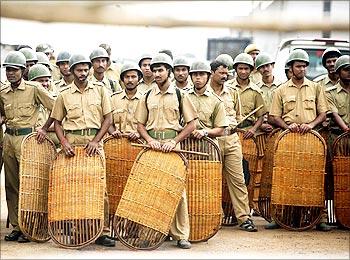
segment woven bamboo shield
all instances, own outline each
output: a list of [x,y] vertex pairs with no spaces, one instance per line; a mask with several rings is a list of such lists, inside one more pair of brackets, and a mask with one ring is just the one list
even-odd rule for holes
[[21,155],[19,171],[19,192],[18,215],[18,221],[21,231],[31,240],[37,242],[44,242],[50,239],[48,231],[48,200],[49,178],[49,172],[56,155],[56,151],[54,143],[47,138],[39,145],[36,140],[37,134],[33,133],[24,138],[21,145]]
[[75,156],[71,157],[66,156],[63,150],[59,152],[57,158],[54,162],[50,174],[49,197],[49,234],[53,241],[64,248],[81,248],[94,242],[102,232],[104,221],[104,196],[106,188],[105,167],[105,162],[103,157],[99,154],[92,156],[87,156],[84,148],[80,146],[74,146]]
[[222,210],[221,206],[222,198],[222,161],[219,147],[214,141],[209,138],[196,139],[190,137],[181,142],[181,149],[207,153],[211,156],[208,157],[194,154],[184,154],[188,160],[188,171],[187,192],[190,226],[190,231],[189,240],[193,242],[207,241],[216,234],[220,227],[222,216]]
[[[119,138],[115,138],[112,136],[108,136],[104,141],[104,147],[106,162],[106,180],[107,190],[109,202],[109,220],[111,231],[111,235],[114,236],[113,227],[114,216],[128,178],[133,164],[139,152],[144,148],[132,146],[130,141],[125,137]],[[138,143],[142,143],[140,140]]]
[[318,222],[321,216],[321,211],[324,207],[324,186],[326,154],[326,145],[324,139],[314,130],[306,134],[292,133],[288,130],[284,130],[278,137],[275,143],[275,148],[271,195],[272,211],[272,218],[281,226],[290,230],[303,230],[311,228]]
[[280,129],[274,129],[267,137],[266,145],[266,149],[264,150],[264,154],[262,163],[262,167],[260,187],[258,202],[259,212],[263,218],[269,222],[273,221],[272,220],[271,215],[271,189],[273,166],[274,152],[274,148],[275,142],[281,131]]
[[248,193],[249,203],[250,207],[255,209],[258,210],[258,206],[254,203],[253,199],[254,195],[254,181],[256,173],[257,168],[258,156],[258,147],[256,142],[256,138],[254,137],[248,139],[244,139],[243,136],[245,132],[245,130],[240,129],[236,129],[239,136],[242,147],[242,150],[243,158],[247,160],[249,164],[250,179],[247,187]]
[[173,152],[168,153],[152,150],[144,150],[139,153],[132,168],[123,193],[115,214],[114,229],[120,241],[129,248],[136,249],[150,250],[159,247],[164,241],[168,233],[184,190],[186,186],[187,164],[187,160],[182,154]]
[[332,165],[333,163],[334,183],[334,190],[335,210],[336,218],[342,226],[350,228],[350,133],[348,132],[340,135],[335,141],[333,145],[333,158]]

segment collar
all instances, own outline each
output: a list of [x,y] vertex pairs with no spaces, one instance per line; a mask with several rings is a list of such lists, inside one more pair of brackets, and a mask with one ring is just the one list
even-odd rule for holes
[[341,92],[342,91],[347,92],[345,93],[349,93],[340,85],[339,81],[336,85],[337,88],[336,89],[337,94]]
[[[76,92],[77,92],[81,93],[79,89],[74,82],[74,80],[69,86],[72,94]],[[86,91],[86,90],[91,88],[92,89],[94,87],[92,83],[89,80],[87,85],[88,86],[86,86],[84,91]]]
[[[172,94],[176,93],[175,86],[172,84],[170,84],[168,88],[164,93],[165,94],[170,93],[168,94]],[[153,92],[157,95],[160,94],[160,90],[158,86],[155,88],[154,89],[155,92]]]
[[[301,87],[307,87],[311,86],[312,82],[305,77],[304,78],[304,82]],[[292,78],[287,82],[287,87],[293,87],[297,88],[295,84],[293,83]]]
[[[138,89],[135,94],[131,99],[131,100],[136,99],[140,100],[142,97],[143,95]],[[128,98],[126,93],[125,89],[119,94],[121,94],[121,98],[123,99]]]
[[201,96],[203,95],[208,97],[212,95],[213,93],[213,91],[209,85],[206,85],[206,88],[203,94],[202,95],[198,95],[195,91],[194,87],[188,90],[189,95],[190,94],[193,94],[197,96]]

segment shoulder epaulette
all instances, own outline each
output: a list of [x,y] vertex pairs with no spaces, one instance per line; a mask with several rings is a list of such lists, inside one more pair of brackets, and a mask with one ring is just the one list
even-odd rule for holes
[[33,86],[35,87],[42,86],[39,82],[31,81],[24,81],[26,85]]
[[326,90],[324,91],[329,92],[333,90],[338,88],[337,87],[336,84],[335,86],[331,86],[326,89]]
[[104,87],[104,84],[101,82],[96,82],[98,81],[95,82],[91,82],[93,85],[101,87]]
[[59,89],[59,93],[63,92],[71,88],[68,86],[70,85],[66,86],[65,86]]
[[327,75],[328,74],[324,74],[322,75],[321,75],[313,79],[313,81],[318,83],[323,80],[324,80]]
[[119,90],[117,91],[112,93],[111,96],[113,96],[119,94],[123,92],[123,90]]

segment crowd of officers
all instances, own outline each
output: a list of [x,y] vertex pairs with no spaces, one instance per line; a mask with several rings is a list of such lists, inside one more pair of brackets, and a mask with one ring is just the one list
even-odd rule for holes
[[[27,134],[36,131],[39,144],[47,136],[69,156],[74,156],[74,145],[84,145],[87,155],[94,155],[98,149],[103,155],[103,138],[108,134],[118,138],[126,135],[131,141],[141,138],[153,149],[169,152],[178,147],[180,142],[191,135],[195,138],[211,137],[219,145],[223,160],[223,174],[227,182],[231,199],[240,229],[255,233],[257,229],[253,222],[242,167],[242,147],[235,128],[245,129],[244,138],[250,138],[262,132],[271,132],[275,127],[303,134],[325,126],[334,136],[349,131],[350,119],[350,63],[349,56],[343,55],[335,48],[327,48],[322,55],[322,63],[328,72],[317,82],[311,81],[305,77],[309,59],[308,54],[302,49],[293,50],[288,57],[285,70],[288,80],[283,83],[273,75],[274,61],[269,54],[262,52],[255,44],[251,44],[233,60],[228,54],[222,54],[210,63],[204,60],[196,60],[190,64],[186,57],[173,57],[170,50],[162,50],[153,55],[143,54],[137,62],[126,62],[119,69],[111,60],[111,47],[103,43],[87,57],[65,51],[59,53],[56,60],[52,55],[53,51],[49,44],[40,44],[35,51],[28,46],[8,53],[3,64],[6,69],[6,82],[1,83],[0,101],[1,123],[4,129],[2,158],[4,163],[6,196],[9,220],[14,230],[4,237],[6,241],[29,242],[18,226],[19,163],[21,154],[21,142]],[[187,249],[191,247],[189,240],[189,221],[186,194],[184,190],[169,233],[181,248]],[[101,245],[114,247],[115,241],[108,234],[108,220],[104,232],[95,242]],[[326,210],[317,226],[318,230],[328,231]],[[262,107],[245,120],[240,120],[258,107]],[[278,228],[276,222],[267,224],[266,229]]]

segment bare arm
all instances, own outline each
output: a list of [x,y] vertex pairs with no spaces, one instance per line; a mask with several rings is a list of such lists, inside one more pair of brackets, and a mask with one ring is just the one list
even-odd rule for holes
[[349,125],[348,127],[339,115],[338,113],[334,112],[332,114],[333,116],[335,121],[340,128],[345,132],[350,130],[349,127]]
[[58,138],[66,155],[71,157],[75,155],[74,150],[64,135],[63,129],[62,126],[62,122],[57,120],[54,120],[54,127],[56,135]]

